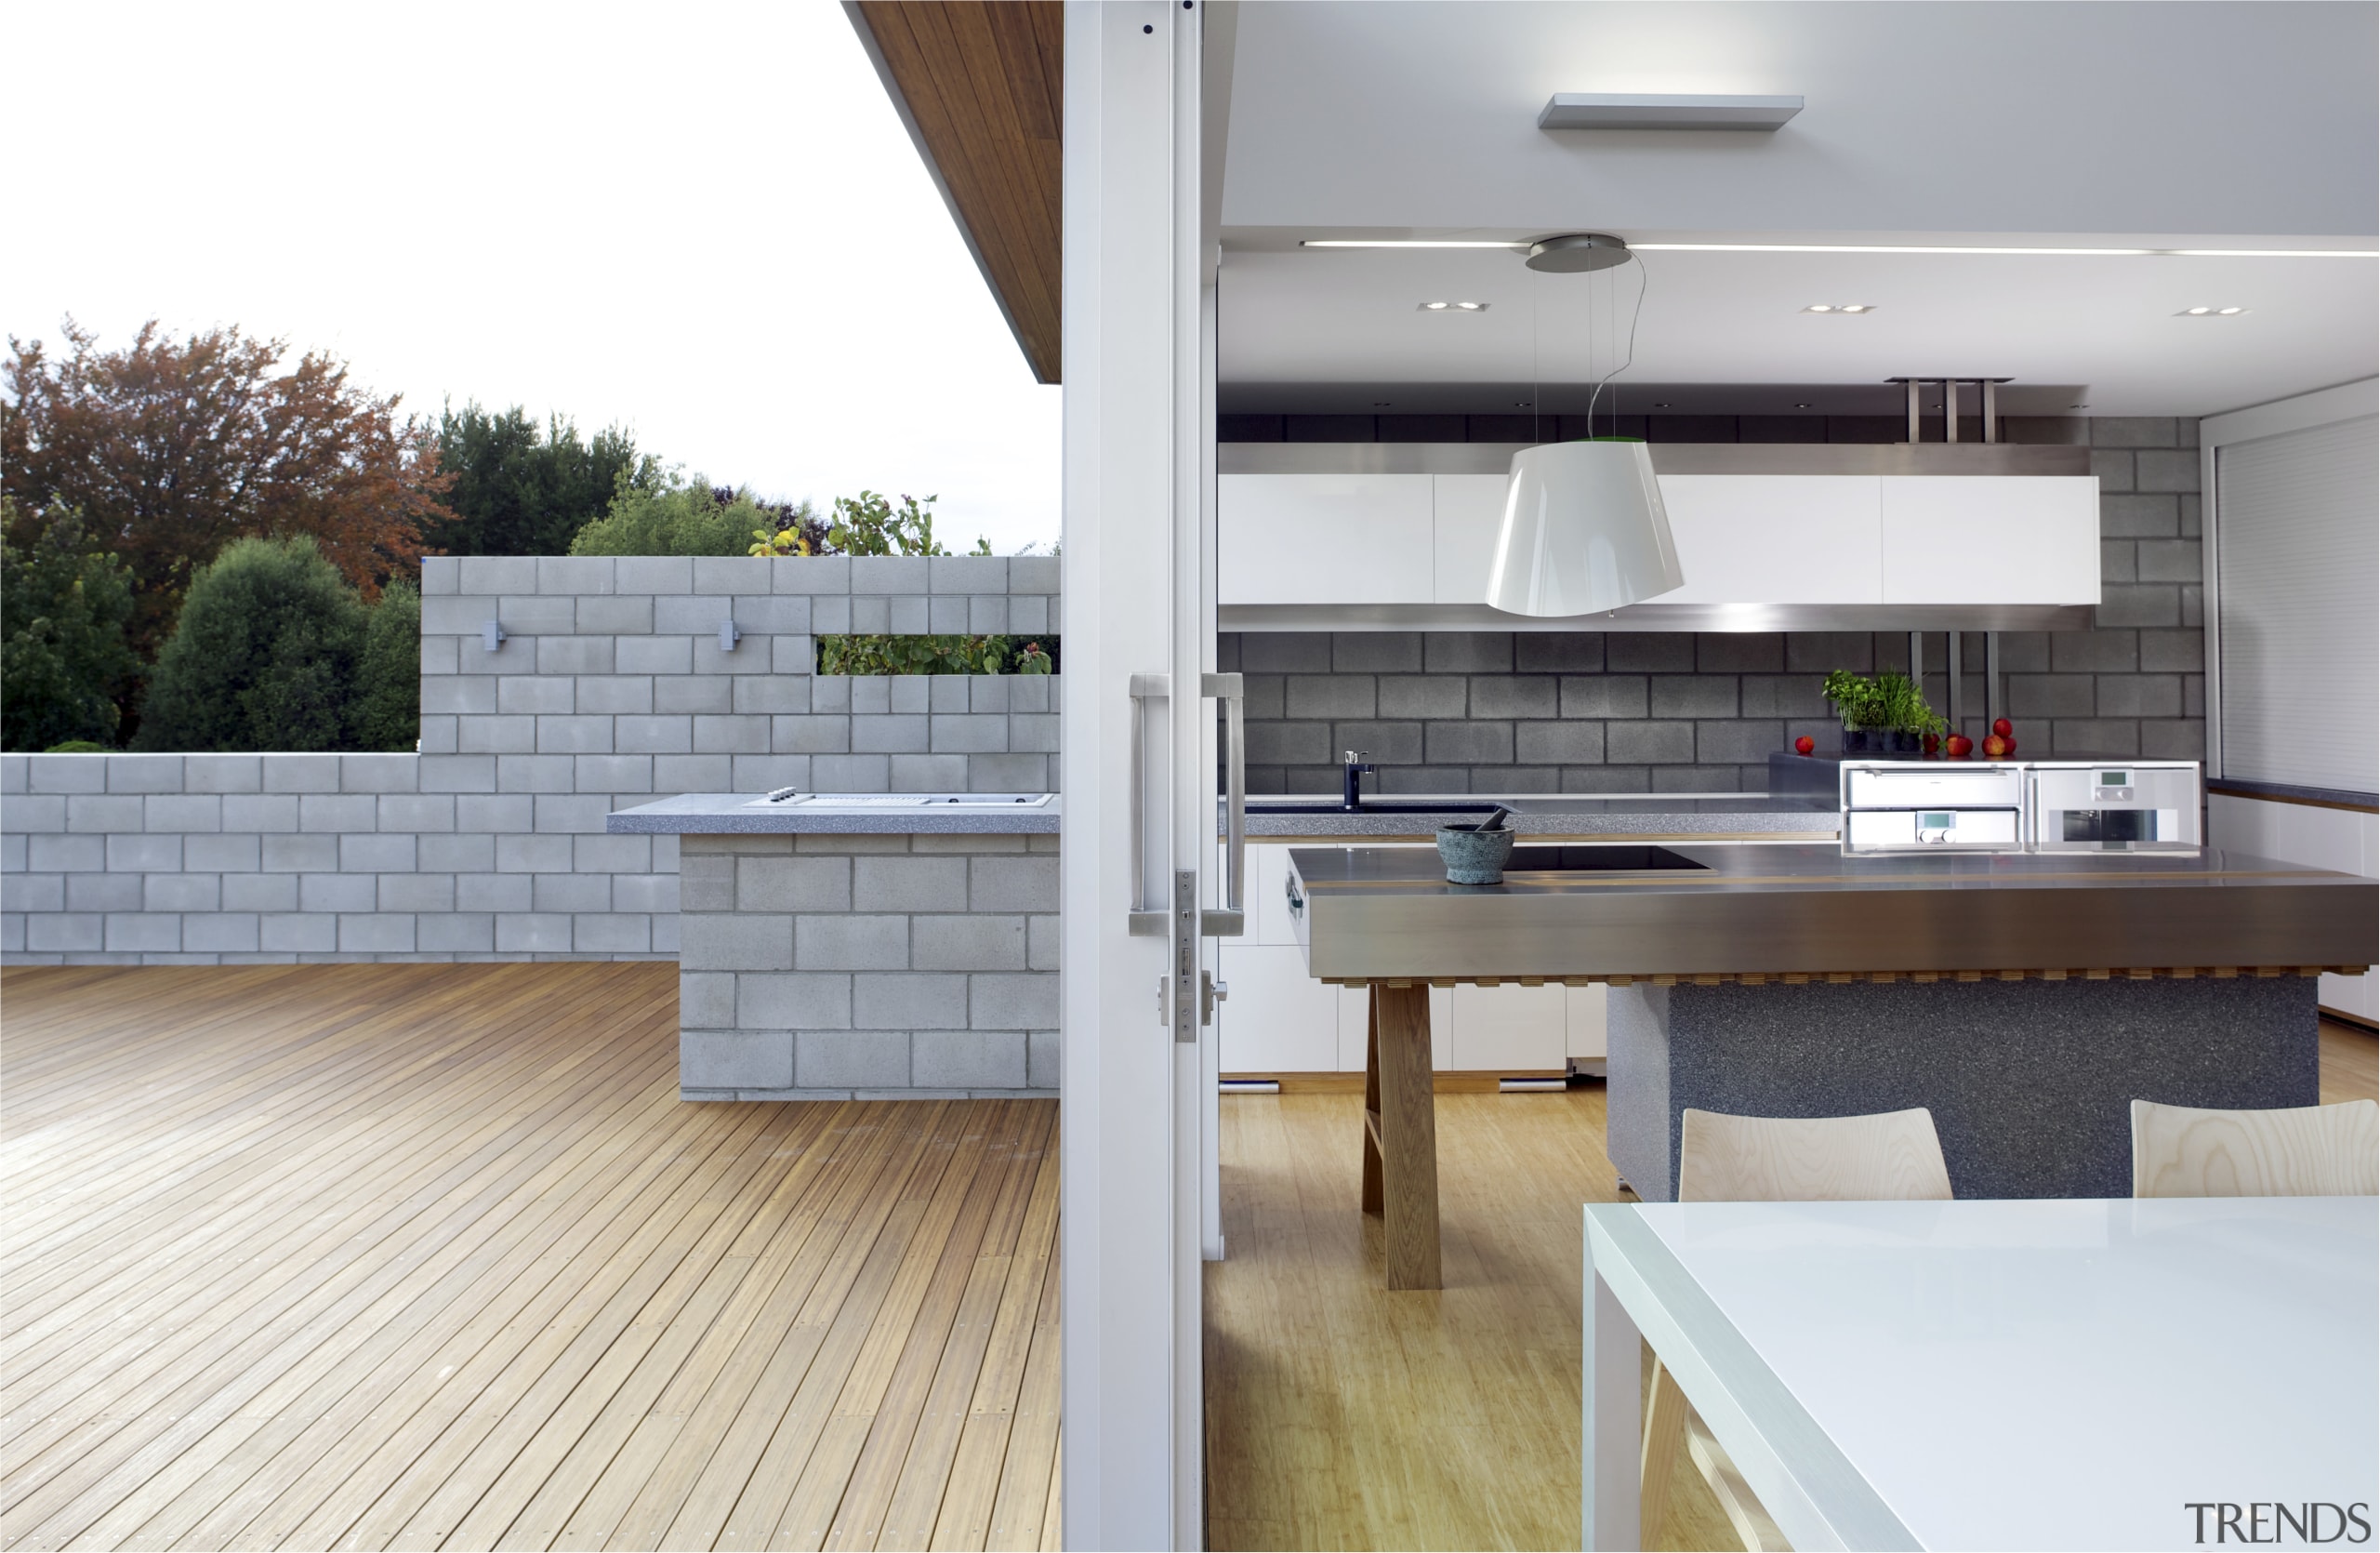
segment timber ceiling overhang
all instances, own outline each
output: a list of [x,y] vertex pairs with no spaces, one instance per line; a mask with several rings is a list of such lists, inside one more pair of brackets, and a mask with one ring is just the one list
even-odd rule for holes
[[1063,0],[844,0],[852,21],[1039,383],[1059,382],[1061,355]]

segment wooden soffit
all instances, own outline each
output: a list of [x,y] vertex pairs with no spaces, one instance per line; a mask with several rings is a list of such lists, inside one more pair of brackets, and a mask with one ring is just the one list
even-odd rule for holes
[[1038,382],[1059,382],[1061,355],[1063,0],[844,0],[847,11]]

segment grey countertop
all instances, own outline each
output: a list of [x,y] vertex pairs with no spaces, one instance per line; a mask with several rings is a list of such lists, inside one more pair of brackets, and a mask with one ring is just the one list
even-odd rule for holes
[[[759,793],[691,793],[664,798],[607,816],[609,833],[653,834],[918,833],[1056,833],[1060,828],[1061,800],[1054,794],[898,794],[829,795],[861,801],[856,803],[815,802],[778,804],[761,803]],[[1003,807],[985,807],[962,802],[970,798],[985,801],[1021,799],[1039,801]]]
[[[1475,795],[1367,795],[1366,803],[1421,804],[1443,797],[1449,803],[1504,803],[1514,811],[1505,823],[1524,839],[1639,837],[1727,839],[1806,836],[1814,840],[1840,835],[1840,813],[1833,799],[1799,796],[1774,798],[1759,795],[1496,796]],[[1250,797],[1246,832],[1251,839],[1330,837],[1428,838],[1442,822],[1476,820],[1478,814],[1350,812],[1302,813],[1265,812],[1265,804],[1335,804],[1329,794]]]
[[1838,844],[1751,847],[1679,844],[1669,849],[1701,869],[1637,868],[1580,872],[1509,869],[1500,886],[1449,885],[1435,853],[1417,849],[1318,847],[1291,853],[1292,911],[1314,975],[1328,978],[1931,973],[2344,966],[2371,964],[2380,926],[2380,883],[2236,852],[1848,856]]

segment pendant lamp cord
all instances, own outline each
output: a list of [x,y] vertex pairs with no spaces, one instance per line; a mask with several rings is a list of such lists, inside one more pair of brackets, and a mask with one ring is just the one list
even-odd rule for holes
[[1634,302],[1628,339],[1626,359],[1610,368],[1598,382],[1591,397],[1588,414],[1589,430],[1592,436],[1594,407],[1604,390],[1612,378],[1632,366],[1637,325],[1640,319],[1647,284],[1641,255],[1632,255],[1631,262],[1639,276],[1639,288]]

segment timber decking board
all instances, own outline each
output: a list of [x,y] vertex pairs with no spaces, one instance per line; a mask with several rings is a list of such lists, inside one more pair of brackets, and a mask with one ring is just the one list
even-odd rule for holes
[[8,969],[0,984],[0,1547],[770,1547],[834,1529],[838,1546],[1036,1546],[1051,1543],[1057,1444],[1056,1104],[1025,1100],[706,1105],[677,1098],[675,966],[649,963]]

